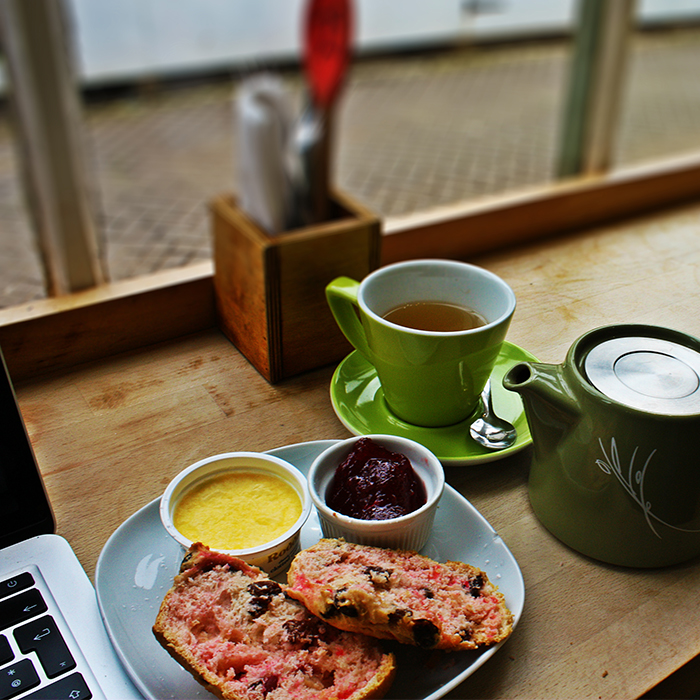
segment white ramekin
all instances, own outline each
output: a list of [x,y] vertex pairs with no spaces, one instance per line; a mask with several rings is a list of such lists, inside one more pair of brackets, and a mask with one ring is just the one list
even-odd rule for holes
[[282,479],[292,487],[299,496],[302,506],[302,513],[292,527],[275,539],[252,548],[233,550],[221,550],[260,568],[272,577],[284,570],[299,550],[300,532],[311,511],[311,505],[306,478],[300,471],[288,462],[269,454],[250,452],[232,452],[209,457],[195,463],[183,470],[170,482],[161,499],[160,508],[160,515],[163,525],[170,535],[187,550],[193,542],[179,532],[173,523],[173,514],[178,503],[188,489],[216,475],[239,471],[268,473]]
[[435,515],[444,487],[445,480],[443,467],[437,457],[422,445],[409,439],[388,435],[366,435],[374,441],[389,450],[406,456],[425,486],[427,502],[417,510],[403,516],[386,520],[363,520],[342,514],[330,508],[326,503],[325,494],[338,466],[343,462],[360,438],[354,437],[335,444],[319,455],[311,465],[308,476],[309,492],[313,503],[317,511],[324,536],[331,538],[342,538],[350,542],[375,546],[418,551],[425,545],[431,533]]

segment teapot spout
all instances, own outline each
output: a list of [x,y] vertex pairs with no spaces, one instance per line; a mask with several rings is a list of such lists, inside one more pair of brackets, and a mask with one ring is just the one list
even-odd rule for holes
[[567,434],[579,421],[581,416],[579,405],[568,385],[561,365],[551,365],[542,363],[522,362],[512,367],[503,378],[503,387],[521,395],[536,452],[546,452],[556,449]]

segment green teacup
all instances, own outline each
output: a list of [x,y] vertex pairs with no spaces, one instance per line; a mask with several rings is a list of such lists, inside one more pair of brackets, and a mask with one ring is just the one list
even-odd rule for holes
[[[480,267],[450,260],[416,260],[386,266],[375,271],[360,282],[345,277],[337,278],[326,287],[327,300],[338,325],[350,342],[376,369],[388,406],[399,418],[416,425],[431,427],[451,425],[469,418],[479,407],[479,397],[493,369],[515,309],[516,299],[510,287],[496,275]],[[402,314],[401,323],[383,318],[393,312]],[[471,327],[474,312],[481,326]],[[422,327],[408,327],[408,321]]]

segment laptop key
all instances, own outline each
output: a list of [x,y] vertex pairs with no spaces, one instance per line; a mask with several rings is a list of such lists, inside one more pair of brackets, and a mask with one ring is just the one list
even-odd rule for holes
[[37,589],[30,589],[10,598],[0,601],[0,629],[7,628],[26,620],[46,611],[47,607],[40,593]]
[[29,659],[23,659],[16,663],[0,670],[0,700],[7,700],[39,684],[40,680],[37,673]]
[[92,694],[80,673],[74,673],[55,682],[47,686],[45,686],[26,696],[21,700],[85,700],[92,698]]
[[0,599],[4,598],[25,589],[30,588],[34,585],[34,579],[29,572],[23,572],[11,578],[0,581]]
[[0,665],[3,665],[13,660],[14,654],[8,640],[4,635],[0,635]]
[[26,654],[30,652],[35,651],[47,676],[53,678],[75,667],[76,663],[69,650],[53,618],[47,615],[15,629],[14,636],[21,651]]

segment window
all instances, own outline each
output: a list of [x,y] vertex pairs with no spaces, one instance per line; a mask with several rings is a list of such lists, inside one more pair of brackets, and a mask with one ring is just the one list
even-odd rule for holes
[[[580,8],[606,6],[597,1],[541,3],[525,12],[520,2],[430,3],[415,0],[403,4],[398,25],[394,3],[357,3],[361,41],[336,120],[336,184],[386,219],[386,259],[424,255],[437,236],[446,255],[464,255],[532,235],[588,223],[609,214],[612,199],[622,214],[651,201],[633,194],[637,181],[649,182],[649,171],[618,176],[617,170],[698,148],[698,101],[692,83],[700,30],[688,20],[700,15],[700,3],[683,3],[682,12],[662,2],[641,2],[625,66],[627,79],[617,97],[620,127],[612,154],[613,174],[608,180],[557,183],[562,118],[573,56],[572,31]],[[105,3],[73,0],[67,6],[75,20],[84,98],[82,127],[87,149],[88,182],[97,195],[94,215],[109,280],[117,282],[210,260],[208,200],[236,186],[236,147],[231,106],[232,93],[242,65],[264,45],[298,99],[303,86],[293,61],[299,50],[292,32],[303,3],[284,3],[271,15],[266,3],[257,19],[238,2],[226,7],[224,21],[212,14],[217,4],[198,4],[196,12],[183,0],[164,22],[158,2]],[[0,203],[2,260],[13,261],[0,295],[0,306],[11,307],[44,297],[40,263],[27,220],[21,216],[20,170],[9,140],[7,104],[0,127]],[[665,166],[653,174],[669,184],[653,188],[661,203],[689,195],[698,164],[686,158],[681,165]],[[572,220],[551,219],[542,209],[552,197],[595,197],[599,210],[580,200]],[[228,45],[230,38],[221,26],[238,26],[245,18],[255,25]],[[162,25],[171,32],[171,44],[153,30]],[[391,54],[385,45],[388,35],[395,42]],[[608,195],[609,186],[629,188]],[[521,217],[524,206],[537,215]],[[675,181],[664,180],[670,166]],[[96,28],[116,30],[100,36]]]

